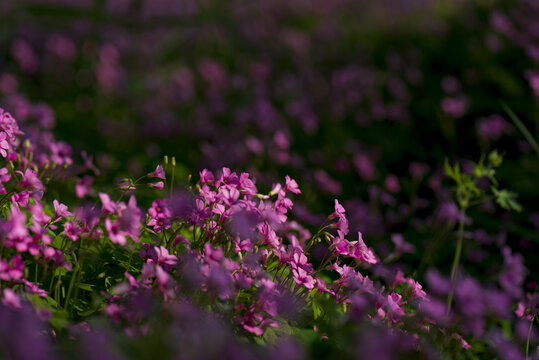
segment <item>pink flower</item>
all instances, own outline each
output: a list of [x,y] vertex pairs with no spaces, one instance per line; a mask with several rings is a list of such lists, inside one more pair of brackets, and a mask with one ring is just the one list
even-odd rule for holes
[[348,226],[348,221],[345,215],[345,210],[343,206],[339,203],[337,199],[335,199],[335,211],[330,215],[330,219],[333,219],[338,218],[338,220],[336,224],[336,228],[342,230],[345,236],[347,234],[349,229]]
[[368,263],[373,264],[377,263],[378,261],[372,250],[367,247],[364,242],[362,238],[362,234],[358,231],[358,239],[354,246],[352,251],[351,256],[360,260]]
[[220,187],[218,197],[227,205],[231,205],[237,201],[239,199],[240,193],[235,187],[227,186],[225,187]]
[[65,165],[63,164],[71,165],[72,163],[71,154],[72,150],[70,146],[66,143],[62,141],[54,142],[50,143],[51,157],[51,162],[55,162],[59,165]]
[[411,253],[415,252],[415,246],[405,241],[403,236],[401,235],[403,234],[392,234],[391,239],[395,246],[395,254]]
[[57,219],[61,217],[68,217],[72,216],[72,213],[68,211],[68,207],[66,205],[59,203],[56,199],[54,200],[53,201],[54,208],[55,210],[55,214],[54,218]]
[[215,248],[212,244],[208,243],[206,243],[204,247],[205,260],[209,263],[219,263],[222,259],[224,255],[224,253],[221,247],[219,245]]
[[316,278],[316,286],[318,290],[319,293],[326,292],[331,293],[329,294],[335,295],[335,292],[332,290],[328,289],[324,281],[318,276]]
[[462,336],[457,333],[453,333],[452,337],[457,340],[458,340],[460,344],[463,349],[467,350],[471,349],[471,345],[462,338]]
[[38,285],[29,281],[25,279],[22,280],[26,287],[26,291],[30,293],[35,294],[41,297],[45,297],[47,296],[47,292],[39,287]]
[[443,111],[449,116],[454,118],[458,118],[464,115],[468,109],[469,105],[469,99],[464,95],[458,95],[453,97],[446,97],[442,99],[441,106]]
[[126,242],[126,239],[123,233],[118,229],[118,225],[115,221],[114,225],[111,220],[112,219],[107,218],[106,220],[105,218],[105,227],[110,238],[111,242],[116,243],[123,246]]
[[297,183],[294,179],[291,179],[287,174],[285,177],[285,186],[284,190],[287,191],[297,194],[301,194],[301,192]]
[[2,303],[7,307],[17,309],[21,307],[21,301],[19,297],[9,288],[4,290],[3,295]]
[[161,232],[163,228],[169,228],[171,224],[170,218],[171,214],[168,205],[168,199],[162,199],[160,200],[156,200],[152,203],[152,207],[148,211],[148,215],[151,217],[147,224],[148,226],[152,226],[156,232]]
[[350,253],[349,246],[350,248],[350,243],[348,240],[344,238],[344,234],[341,230],[337,230],[338,234],[338,236],[333,238],[333,242],[330,246],[329,249],[334,251],[337,255],[343,255],[348,256]]
[[255,180],[249,178],[249,174],[247,173],[242,173],[240,174],[239,183],[239,187],[241,191],[242,194],[250,195],[253,196],[253,195],[257,194],[257,189],[255,185]]
[[32,188],[36,190],[45,190],[45,188],[34,170],[30,169],[26,169],[24,173],[21,171],[16,171],[16,173],[20,174],[22,177],[18,185],[19,188],[24,189],[28,188]]
[[391,321],[396,322],[403,314],[404,316],[404,309],[400,306],[406,304],[406,302],[401,302],[402,297],[398,294],[393,292],[392,294],[387,296],[387,301],[388,317],[389,317]]
[[75,186],[76,193],[77,198],[82,198],[86,196],[91,190],[91,185],[93,182],[93,177],[88,175],[87,175],[82,178],[77,180],[76,187]]
[[164,247],[160,246],[149,246],[148,244],[144,244],[146,249],[141,250],[140,254],[142,258],[148,262],[153,262],[163,267],[164,270],[167,271],[171,270],[174,266],[178,264],[178,258],[174,255],[169,254],[168,250]]
[[163,165],[158,165],[154,171],[155,172],[150,173],[149,175],[150,177],[154,177],[159,178],[164,180],[166,179],[164,170],[162,166]]
[[124,207],[120,212],[115,224],[117,225],[119,231],[124,235],[131,237],[134,241],[138,241],[139,236],[140,232],[141,212],[137,206],[135,197],[132,195],[129,201],[127,207],[122,203],[121,203]]
[[18,280],[23,277],[24,269],[24,264],[21,255],[17,254],[10,259],[9,263],[0,259],[0,279],[6,281]]
[[4,131],[0,132],[0,153],[4,158],[7,157],[7,151],[5,151],[10,149],[10,147],[8,141],[5,139],[7,139],[7,135]]
[[13,203],[23,207],[26,207],[28,204],[29,197],[30,195],[28,191],[24,191],[20,193],[14,193],[16,194],[12,195],[11,199]]
[[103,214],[114,213],[116,213],[117,209],[118,208],[116,203],[112,201],[111,200],[108,194],[103,193],[99,193],[99,196],[101,201],[103,205]]
[[1,168],[0,171],[0,194],[5,194],[6,192],[6,190],[3,184],[11,179],[11,176],[7,168]]
[[237,321],[241,324],[244,329],[258,336],[263,335],[267,327],[278,327],[278,323],[270,319],[265,319],[261,314],[256,312],[253,305],[243,316],[238,315]]
[[200,178],[199,183],[202,184],[209,183],[215,180],[214,176],[212,172],[207,170],[208,169],[203,169],[200,173]]
[[391,174],[387,176],[384,182],[385,187],[391,192],[394,193],[398,193],[400,190],[400,185],[397,176],[393,174]]
[[164,290],[167,286],[172,280],[172,277],[160,266],[159,265],[155,265],[155,275],[156,281],[159,286],[160,290]]
[[150,187],[158,190],[162,190],[164,187],[164,182],[162,181],[158,181],[160,182],[150,183],[147,185]]
[[527,310],[525,306],[522,302],[518,302],[517,308],[514,312],[517,317],[522,318],[523,318],[526,311]]
[[28,234],[28,230],[25,224],[26,222],[26,215],[18,210],[14,208],[11,212],[10,217],[6,224],[6,229],[9,229],[8,236],[9,239],[18,239],[26,237]]
[[82,232],[82,230],[75,221],[69,221],[64,224],[64,231],[66,236],[73,241],[76,241],[79,237],[79,236]]
[[305,286],[308,289],[313,289],[315,285],[315,282],[312,276],[308,275],[306,271],[302,268],[292,269],[294,279],[297,284]]
[[42,225],[44,225],[48,222],[49,222],[51,218],[45,214],[44,210],[43,212],[43,207],[41,203],[37,203],[35,204],[30,206],[29,209],[33,219],[35,223]]

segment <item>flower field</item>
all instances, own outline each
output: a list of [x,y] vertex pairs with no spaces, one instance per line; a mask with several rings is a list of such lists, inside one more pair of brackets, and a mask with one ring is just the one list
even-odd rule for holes
[[330,2],[269,0],[4,0],[0,5],[0,245],[0,359],[380,359],[539,359],[539,21],[539,3],[534,0],[338,0]]

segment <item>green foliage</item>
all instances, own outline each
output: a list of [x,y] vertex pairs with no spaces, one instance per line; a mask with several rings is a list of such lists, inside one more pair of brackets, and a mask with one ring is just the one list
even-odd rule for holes
[[[485,155],[482,156],[478,163],[471,163],[472,167],[471,173],[462,172],[458,162],[451,166],[447,158],[445,161],[445,174],[455,182],[455,189],[456,199],[460,209],[464,213],[469,206],[480,204],[492,196],[503,209],[510,210],[521,211],[522,207],[516,200],[517,194],[505,189],[499,189],[499,183],[496,177],[496,169],[502,165],[503,159],[503,155],[494,150],[488,154],[485,161]],[[492,194],[489,195],[479,183],[485,179],[489,181]]]

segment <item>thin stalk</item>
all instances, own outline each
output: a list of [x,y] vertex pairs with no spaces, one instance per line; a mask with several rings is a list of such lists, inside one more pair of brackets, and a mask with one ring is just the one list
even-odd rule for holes
[[170,198],[172,198],[173,193],[174,177],[176,164],[176,160],[174,156],[171,159],[171,173],[170,190]]
[[452,300],[454,292],[456,275],[457,275],[457,269],[459,264],[462,251],[463,243],[464,223],[465,209],[463,209],[461,217],[459,224],[457,236],[457,246],[454,257],[451,272],[451,287],[450,292],[448,296],[447,303],[447,314],[449,314],[451,307]]
[[80,270],[80,259],[79,262],[77,262],[75,269],[73,272],[68,289],[68,290],[64,305],[64,310],[68,310],[67,309],[72,292],[73,288],[76,278],[78,278],[78,274]]
[[529,348],[531,333],[533,328],[533,324],[535,319],[535,315],[533,315],[530,321],[530,325],[528,331],[527,338],[525,356],[526,354],[526,360],[530,359],[529,358]]
[[79,253],[80,255],[73,271],[65,301],[64,305],[64,309],[67,310],[75,282],[76,281],[78,280],[79,274],[81,270],[83,258],[84,258],[84,253],[80,253],[85,250],[84,249],[83,244],[83,238],[81,238],[79,242]]
[[539,156],[539,145],[530,132],[523,123],[517,116],[506,104],[502,102],[502,106],[504,110],[515,124],[517,127],[521,132],[532,147],[538,156]]
[[35,267],[34,280],[34,284],[35,282],[37,285],[37,281],[39,269],[39,266],[36,262]]

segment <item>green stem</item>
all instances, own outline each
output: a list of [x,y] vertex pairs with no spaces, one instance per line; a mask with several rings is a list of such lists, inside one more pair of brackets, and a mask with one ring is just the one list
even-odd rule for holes
[[80,259],[77,263],[73,272],[72,275],[68,289],[68,290],[64,305],[64,310],[68,310],[67,309],[71,295],[75,281],[76,278],[78,278],[78,275],[80,267]]
[[176,161],[174,155],[171,160],[171,172],[170,189],[170,198],[172,198],[173,192],[174,180]]
[[34,284],[35,282],[37,285],[37,281],[39,269],[39,266],[36,262],[35,267],[34,280]]
[[79,255],[77,263],[76,263],[74,271],[73,271],[65,301],[64,306],[64,310],[67,310],[73,289],[75,283],[78,279],[80,271],[81,270],[84,252],[84,245],[83,238],[81,238],[79,242]]
[[526,346],[526,350],[525,352],[526,356],[526,360],[530,359],[529,358],[529,348],[531,333],[533,328],[533,324],[535,319],[535,315],[533,315],[530,321],[530,325],[528,330]]
[[449,314],[451,308],[452,300],[454,292],[456,275],[457,275],[457,269],[459,264],[462,251],[463,243],[464,223],[465,211],[464,207],[461,213],[461,219],[459,220],[459,224],[457,236],[457,246],[454,257],[451,272],[451,287],[449,295],[448,293],[447,306],[447,314]]

